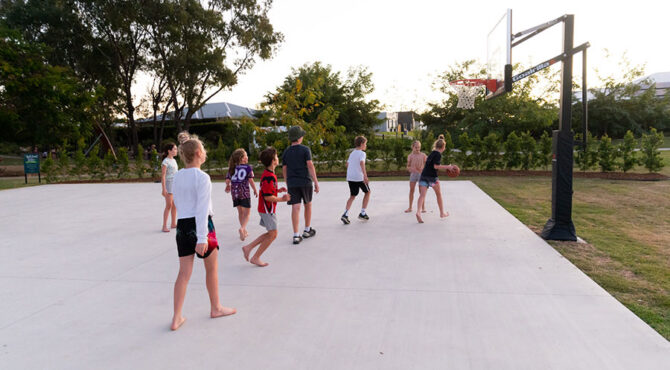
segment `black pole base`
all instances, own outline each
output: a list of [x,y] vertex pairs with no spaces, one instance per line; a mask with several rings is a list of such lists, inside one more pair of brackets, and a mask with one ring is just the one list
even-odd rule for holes
[[546,240],[573,241],[577,241],[576,233],[574,225],[571,220],[567,223],[558,223],[553,219],[549,219],[546,224],[541,234],[541,237]]

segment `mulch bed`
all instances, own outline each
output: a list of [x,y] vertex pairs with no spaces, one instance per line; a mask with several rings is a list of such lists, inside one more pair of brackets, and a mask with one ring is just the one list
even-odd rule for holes
[[[601,172],[583,172],[575,171],[572,177],[579,178],[593,178],[613,180],[654,181],[670,180],[670,177],[656,173],[633,173],[611,172],[607,173]],[[484,176],[517,177],[551,177],[551,171],[502,170],[490,171],[462,170],[460,175],[469,177]],[[153,182],[160,182],[158,178],[132,178],[128,179],[82,180],[73,180],[58,182],[65,184],[96,183],[130,183]],[[401,177],[408,176],[407,171],[368,171],[368,176],[372,178],[395,177]],[[342,178],[346,177],[346,172],[334,172],[324,173],[318,172],[318,178]],[[212,180],[225,180],[225,175],[211,175]],[[281,179],[281,170],[277,174]],[[22,172],[17,176],[24,176]]]

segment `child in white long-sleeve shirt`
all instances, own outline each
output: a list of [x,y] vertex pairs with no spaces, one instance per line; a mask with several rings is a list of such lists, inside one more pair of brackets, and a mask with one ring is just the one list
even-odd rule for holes
[[206,284],[210,300],[211,307],[210,316],[213,318],[235,314],[237,309],[222,306],[219,300],[218,285],[218,245],[212,219],[211,182],[209,175],[200,170],[200,166],[206,161],[206,152],[201,142],[194,136],[179,146],[180,155],[186,166],[174,175],[173,186],[174,202],[179,211],[176,239],[180,265],[179,272],[174,288],[174,315],[172,321],[171,329],[176,330],[184,323],[185,319],[182,315],[182,311],[187,287],[193,268],[194,254],[203,259],[206,271]]

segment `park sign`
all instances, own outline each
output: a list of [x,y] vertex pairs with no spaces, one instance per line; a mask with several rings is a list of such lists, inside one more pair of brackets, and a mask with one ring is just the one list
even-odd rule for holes
[[40,184],[41,180],[39,153],[28,153],[24,155],[24,174],[26,184],[27,182],[27,174],[32,173],[37,173]]

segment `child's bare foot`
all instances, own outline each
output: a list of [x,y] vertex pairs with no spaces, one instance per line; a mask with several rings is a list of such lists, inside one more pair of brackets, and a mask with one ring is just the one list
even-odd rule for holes
[[177,227],[176,223],[175,225],[174,223],[173,226],[172,224],[170,228],[172,229],[176,229]]
[[425,213],[428,211],[426,209],[421,209],[423,210],[420,212]]
[[243,228],[239,228],[241,229],[238,229],[239,235],[241,241],[244,241],[245,237],[244,229]]
[[181,316],[179,318],[175,317],[173,318],[171,326],[171,330],[175,331],[176,330],[180,328],[186,320],[187,319]]
[[260,260],[259,258],[257,259],[252,258],[250,261],[251,263],[256,265],[260,267],[264,267],[269,265],[269,264]]
[[214,309],[211,310],[211,318],[216,318],[235,314],[237,312],[235,308],[225,307],[220,305],[218,308]]
[[162,229],[163,232],[169,232],[170,231],[165,225]]
[[420,223],[424,223],[424,222],[420,214],[421,213],[416,213],[415,215],[416,217],[418,222]]
[[407,209],[403,212],[408,213],[412,212],[412,208],[409,208]]
[[245,238],[248,237],[249,234],[246,228],[244,230],[244,234]]
[[447,212],[443,212],[445,213],[441,213],[440,217],[443,218],[445,218],[449,216],[449,213]]
[[248,261],[249,261],[249,255],[252,248],[250,248],[250,245],[246,245],[242,247],[243,252],[245,260]]

